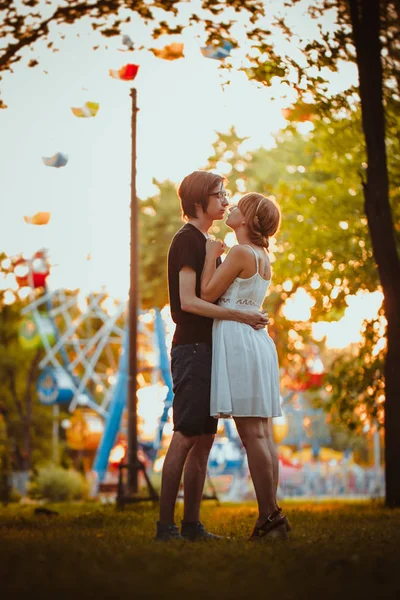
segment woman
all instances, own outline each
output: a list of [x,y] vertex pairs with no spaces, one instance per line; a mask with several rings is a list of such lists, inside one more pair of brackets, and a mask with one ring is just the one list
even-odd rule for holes
[[[276,503],[279,464],[272,434],[272,417],[281,416],[280,404],[278,359],[274,343],[265,329],[256,330],[240,322],[214,320],[211,395],[211,415],[218,418],[234,418],[239,435],[246,450],[250,472],[258,501],[259,515],[250,538],[254,540],[264,537],[285,537],[290,527],[287,519]],[[220,305],[245,311],[261,307],[271,280],[271,266],[268,254],[269,238],[277,232],[280,222],[280,210],[275,202],[257,193],[250,193],[241,198],[237,206],[231,208],[226,224],[236,233],[238,245],[233,247],[220,267],[216,270],[216,258],[224,252],[224,244],[219,241],[208,240],[206,246],[206,257],[201,282],[201,297],[210,302],[218,301]]]

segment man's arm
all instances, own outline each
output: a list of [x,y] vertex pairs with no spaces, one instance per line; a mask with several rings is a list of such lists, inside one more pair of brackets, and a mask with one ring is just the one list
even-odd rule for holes
[[183,311],[215,319],[236,321],[248,324],[257,329],[265,327],[268,322],[267,316],[262,312],[255,310],[247,311],[240,311],[215,305],[204,300],[196,296],[196,272],[189,267],[183,266],[179,273],[179,288],[181,307]]

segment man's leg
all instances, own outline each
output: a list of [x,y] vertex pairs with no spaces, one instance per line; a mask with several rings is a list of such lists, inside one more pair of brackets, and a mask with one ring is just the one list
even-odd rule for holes
[[215,436],[212,434],[204,434],[199,436],[190,451],[184,467],[184,521],[193,523],[199,521],[200,506],[202,498],[207,469],[208,458]]
[[189,452],[196,442],[198,438],[197,436],[186,436],[178,431],[173,434],[163,467],[160,500],[160,523],[165,524],[170,524],[174,523],[174,511],[178,492],[184,465]]

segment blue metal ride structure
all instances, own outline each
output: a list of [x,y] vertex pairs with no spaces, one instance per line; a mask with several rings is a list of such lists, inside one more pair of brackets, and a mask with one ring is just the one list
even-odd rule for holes
[[[125,333],[122,353],[121,354],[117,380],[105,422],[104,432],[96,454],[93,466],[93,470],[96,474],[100,483],[104,479],[107,469],[108,461],[110,453],[120,429],[122,414],[127,402],[127,396],[128,384],[127,373],[129,349],[129,342],[127,333]],[[155,439],[151,447],[146,448],[147,452],[151,451],[154,459],[160,447],[164,428],[168,418],[168,412],[172,405],[173,394],[170,367],[165,339],[165,332],[164,325],[160,311],[156,308],[155,313],[155,331],[159,353],[159,363],[158,367],[161,373],[162,379],[168,390],[164,403],[164,408],[159,423]]]
[[[122,414],[127,403],[127,363],[129,352],[129,342],[127,328],[119,326],[117,320],[125,314],[126,306],[120,302],[112,317],[100,306],[107,294],[91,294],[88,298],[87,312],[80,312],[79,316],[71,317],[71,309],[77,306],[77,297],[62,290],[50,292],[45,289],[43,295],[35,299],[24,309],[23,314],[31,314],[46,353],[40,365],[43,370],[37,381],[37,392],[41,402],[48,405],[67,404],[71,413],[79,406],[92,409],[104,418],[104,432],[95,456],[93,468],[99,482],[103,481],[107,471],[109,456],[120,430]],[[164,324],[160,311],[154,308],[154,342],[158,352],[158,361],[153,370],[158,371],[167,390],[164,407],[153,443],[144,445],[146,453],[154,459],[160,447],[164,428],[173,399],[172,382]],[[115,366],[115,384],[106,389],[104,378],[96,369],[98,362],[110,343],[116,343],[122,347],[119,358],[119,364]],[[101,321],[101,327],[86,340],[80,340],[78,330],[88,315]],[[103,401],[100,405],[91,392],[88,383],[105,388]],[[50,343],[43,326],[45,320],[52,330],[54,343]],[[74,372],[77,366],[81,367],[82,376],[78,377]],[[57,324],[62,320],[62,328]]]

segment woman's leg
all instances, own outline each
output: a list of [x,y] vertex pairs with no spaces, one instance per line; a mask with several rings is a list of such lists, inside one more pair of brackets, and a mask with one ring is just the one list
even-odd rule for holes
[[275,500],[276,502],[276,496],[278,487],[279,479],[279,463],[278,454],[274,443],[273,436],[272,421],[272,417],[267,419],[263,419],[265,437],[267,442],[272,460],[273,478],[274,482]]
[[256,494],[259,510],[259,516],[256,525],[260,525],[265,522],[266,518],[270,515],[277,509],[276,505],[275,494],[273,470],[273,463],[268,443],[267,443],[264,425],[264,419],[256,417],[234,417],[238,432],[247,453],[249,467]]

